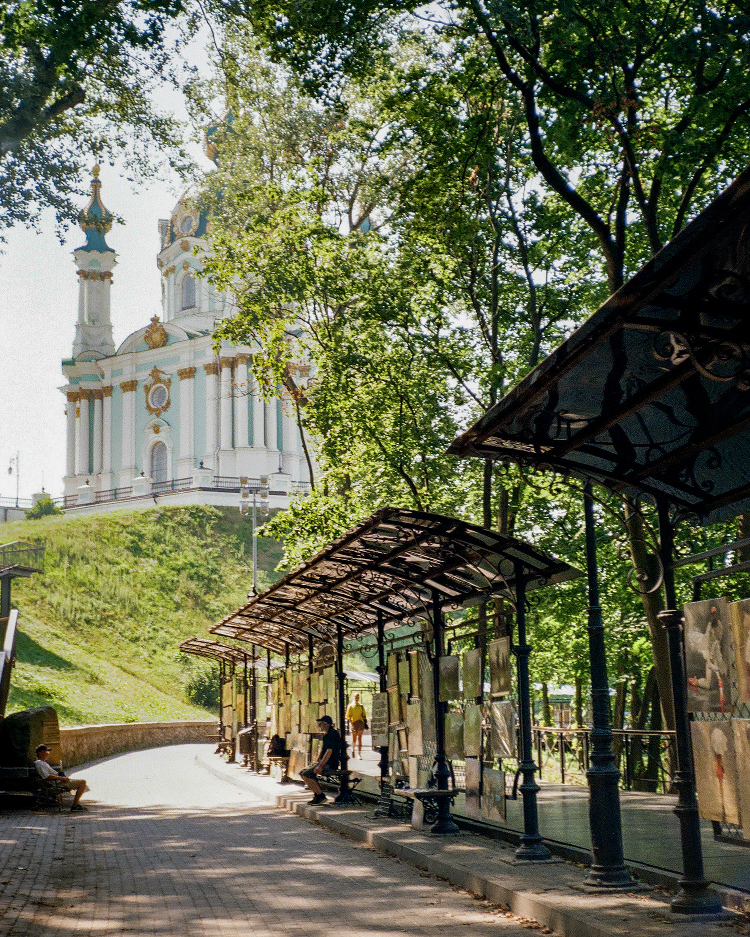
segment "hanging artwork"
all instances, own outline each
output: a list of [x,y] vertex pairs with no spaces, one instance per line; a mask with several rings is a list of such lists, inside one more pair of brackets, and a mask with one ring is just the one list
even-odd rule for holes
[[333,703],[335,696],[335,687],[336,683],[335,668],[332,666],[326,668],[323,672],[323,691],[325,694],[325,698],[329,703]]
[[490,691],[492,695],[508,695],[511,691],[510,646],[510,638],[506,636],[493,640],[487,646],[490,675]]
[[737,703],[750,703],[750,599],[730,604],[730,611],[732,626],[737,682]]
[[388,698],[389,725],[393,726],[401,723],[401,703],[398,685],[389,688],[387,692]]
[[398,666],[398,681],[399,689],[401,694],[408,697],[411,691],[411,685],[410,668],[408,655],[405,655],[399,659]]
[[500,823],[505,821],[506,814],[505,795],[505,773],[495,769],[484,768],[482,776],[481,814],[483,818],[491,822]]
[[695,768],[696,788],[700,815],[703,819],[740,825],[738,804],[737,777],[734,731],[731,720],[713,721],[692,721],[691,728]]
[[410,756],[424,755],[422,736],[422,708],[419,701],[413,701],[407,705],[406,714],[407,712],[408,747]]
[[295,672],[294,681],[294,694],[296,698],[302,701],[303,699],[304,691],[303,686],[305,682],[305,673],[301,669]]
[[480,796],[481,774],[481,763],[479,759],[475,758],[467,757],[465,765],[465,777],[466,791],[465,798],[466,812],[467,816],[473,819],[481,819],[481,801]]
[[500,758],[516,758],[515,708],[512,700],[497,701],[490,704],[491,743],[493,757]]
[[410,671],[410,693],[412,697],[421,697],[419,678],[419,657],[418,652],[413,651],[408,654],[408,656]]
[[416,790],[419,786],[419,774],[418,765],[419,761],[418,757],[411,754],[409,754],[409,787]]
[[465,652],[463,656],[462,663],[463,698],[468,701],[474,701],[482,695],[481,662],[481,649],[472,649]]
[[730,663],[732,651],[732,635],[728,601],[724,597],[686,604],[684,608],[685,655],[688,690],[688,709],[692,712],[730,713],[732,709],[732,688],[730,674]]
[[464,717],[463,713],[456,713],[450,712],[445,715],[445,753],[447,758],[453,760],[463,760],[464,756]]
[[290,666],[285,669],[284,676],[285,682],[285,691],[286,695],[292,695],[294,688],[294,669]]
[[387,688],[390,688],[398,684],[398,656],[395,652],[388,655],[387,662]]
[[426,754],[434,754],[436,750],[436,724],[434,694],[434,675],[431,661],[426,653],[420,651],[418,656],[419,662],[420,700],[422,708],[422,732],[423,748]]
[[372,744],[373,748],[378,748],[388,746],[388,726],[389,722],[388,709],[388,697],[387,693],[378,693],[373,696],[372,702],[370,723],[372,736]]
[[464,712],[464,752],[467,758],[477,758],[481,757],[482,716],[482,707],[474,703],[467,703]]
[[743,770],[738,770],[737,775],[738,801],[738,809],[744,838],[750,841],[750,773],[745,769],[750,762],[750,719],[732,719],[735,742],[736,765],[743,766]]
[[438,662],[439,666],[439,675],[440,701],[445,702],[459,698],[459,658],[456,656],[444,656],[439,658]]
[[310,675],[310,701],[314,703],[320,702],[320,680],[318,671],[313,671]]
[[302,702],[300,705],[300,716],[299,723],[301,732],[305,733],[309,731],[309,713],[310,707],[308,703]]

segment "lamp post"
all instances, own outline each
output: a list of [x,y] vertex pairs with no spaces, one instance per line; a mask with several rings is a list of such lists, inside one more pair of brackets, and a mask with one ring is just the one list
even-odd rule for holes
[[8,469],[8,474],[12,475],[15,468],[16,482],[16,492],[15,505],[17,509],[19,505],[19,492],[20,474],[19,470],[20,460],[20,455],[18,450],[15,456],[10,458]]
[[[257,596],[257,510],[259,501],[262,516],[267,517],[270,511],[269,502],[269,487],[268,476],[262,475],[259,479],[260,487],[252,489],[252,553],[253,583],[252,594]],[[241,477],[240,482],[240,514],[248,512],[251,493],[247,477]]]

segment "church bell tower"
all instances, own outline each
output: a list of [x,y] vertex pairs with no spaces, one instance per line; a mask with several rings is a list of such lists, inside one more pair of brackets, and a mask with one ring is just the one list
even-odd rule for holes
[[110,313],[110,294],[113,268],[116,264],[116,254],[106,243],[105,236],[112,226],[113,216],[104,206],[101,200],[101,183],[99,179],[99,166],[94,166],[91,184],[92,197],[87,207],[78,214],[79,223],[86,236],[86,243],[74,251],[79,281],[79,293],[78,314],[72,355],[75,360],[98,360],[115,354]]

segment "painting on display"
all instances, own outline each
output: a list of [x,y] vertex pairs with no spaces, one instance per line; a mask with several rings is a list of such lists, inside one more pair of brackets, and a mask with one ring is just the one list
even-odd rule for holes
[[481,801],[480,797],[481,773],[481,763],[479,759],[467,757],[465,765],[465,777],[466,789],[465,800],[467,816],[473,819],[481,819]]
[[399,689],[401,694],[408,697],[411,691],[411,682],[410,667],[408,655],[400,657],[398,664],[398,681]]
[[304,696],[304,691],[303,686],[305,682],[305,672],[299,669],[295,674],[294,679],[294,694],[298,700],[303,700]]
[[491,745],[493,756],[500,758],[516,758],[515,708],[513,702],[509,700],[504,701],[497,701],[490,704]]
[[309,712],[310,708],[308,703],[300,703],[300,716],[299,723],[301,732],[309,732]]
[[444,656],[439,658],[439,685],[440,701],[445,702],[459,698],[459,658],[452,655],[450,656]]
[[421,697],[419,677],[419,656],[417,652],[410,652],[408,656],[410,672],[410,693],[412,697]]
[[730,613],[732,625],[735,661],[737,681],[737,703],[750,703],[750,599],[730,604]]
[[730,665],[732,650],[732,632],[728,601],[724,597],[685,604],[684,610],[685,656],[689,712],[702,712],[727,713],[732,712],[732,691]]
[[445,715],[445,753],[447,758],[453,760],[463,760],[464,756],[464,717],[463,713],[456,713],[450,712]]
[[477,758],[481,757],[482,726],[482,707],[474,703],[467,703],[465,707],[464,716],[464,753],[467,758]]
[[407,705],[406,712],[407,716],[408,744],[409,754],[415,756],[424,754],[422,735],[422,709],[419,701],[413,701]]
[[732,720],[716,721],[692,721],[691,728],[697,793],[700,816],[704,819],[740,825],[737,784],[737,767],[735,753],[735,741]]
[[409,754],[409,784],[410,788],[415,789],[419,788],[419,757]]
[[317,704],[320,700],[320,685],[319,687],[320,680],[318,671],[313,671],[310,675],[310,701]]
[[472,701],[478,698],[482,695],[481,662],[481,649],[471,649],[464,653],[462,663],[463,698],[468,701]]
[[394,653],[388,654],[387,663],[387,688],[395,687],[398,683],[398,655]]
[[294,690],[294,669],[290,666],[285,669],[285,689],[286,695],[291,695]]
[[372,744],[373,748],[378,748],[388,746],[388,727],[389,723],[388,708],[388,697],[387,693],[378,693],[373,696],[370,722],[372,737]]
[[293,728],[292,721],[292,698],[290,694],[287,694],[284,699],[284,732],[287,734],[291,733]]
[[511,678],[510,655],[510,638],[506,636],[494,640],[489,643],[487,649],[490,674],[490,691],[492,695],[509,695],[512,687]]
[[[746,770],[738,770],[737,776],[738,808],[744,838],[750,841],[750,773]],[[750,720],[746,719],[732,719],[735,742],[736,762],[738,766],[747,766],[750,762]]]
[[389,723],[391,726],[401,724],[401,700],[398,685],[389,688],[387,692],[388,700]]
[[504,822],[506,817],[505,790],[505,772],[484,767],[482,779],[481,812],[483,819],[497,823]]

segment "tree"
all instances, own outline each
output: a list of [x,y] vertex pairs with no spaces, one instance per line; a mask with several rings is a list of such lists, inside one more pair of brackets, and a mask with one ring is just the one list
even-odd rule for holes
[[25,519],[39,519],[45,516],[61,515],[65,512],[54,502],[50,496],[44,496],[37,501],[32,508],[25,511]]
[[[82,166],[104,154],[126,153],[141,177],[162,161],[154,159],[150,144],[181,166],[187,164],[181,149],[181,128],[173,118],[157,113],[151,94],[158,82],[176,79],[180,36],[174,25],[178,20],[187,33],[196,26],[198,8],[189,0],[18,0],[3,4],[0,13],[1,48],[0,79],[0,230],[16,223],[35,224],[43,207],[53,207],[60,225],[76,217]],[[208,3],[208,8],[220,13],[221,4]]]

